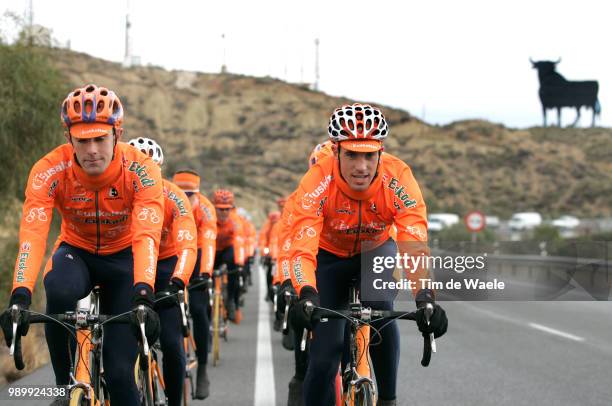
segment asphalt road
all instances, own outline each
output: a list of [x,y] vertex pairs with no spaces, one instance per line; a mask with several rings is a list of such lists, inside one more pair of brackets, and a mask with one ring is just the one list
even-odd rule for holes
[[[398,387],[398,404],[491,405],[608,405],[612,403],[612,389],[608,371],[612,363],[612,304],[608,302],[558,302],[443,302],[449,318],[449,332],[437,341],[438,350],[427,369],[420,366],[422,340],[413,322],[400,322],[402,342]],[[194,405],[286,405],[287,385],[293,374],[293,354],[281,348],[281,335],[271,329],[269,304],[260,297],[261,280],[256,278],[255,284],[247,295],[243,323],[231,327],[228,342],[222,344],[221,363],[215,367],[209,366],[211,397],[204,401],[193,402]],[[51,384],[53,380],[50,368],[46,366],[13,385]],[[0,405],[46,405],[51,401],[8,400],[6,387],[0,393]],[[399,308],[411,308],[411,303],[399,303]]]

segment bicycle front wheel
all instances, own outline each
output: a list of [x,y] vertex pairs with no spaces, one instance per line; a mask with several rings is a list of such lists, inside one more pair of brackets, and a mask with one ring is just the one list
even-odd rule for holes
[[375,398],[374,391],[371,385],[367,383],[364,383],[355,388],[354,405],[357,406],[375,406],[376,404]]
[[89,401],[86,396],[85,392],[83,388],[78,387],[73,390],[70,396],[69,405],[70,406],[87,406],[89,405]]
[[136,381],[142,406],[155,406],[153,391],[151,357],[150,353],[148,360],[139,358],[142,356],[138,356],[136,363],[137,366]]
[[213,317],[213,366],[216,366],[219,360],[219,346],[220,324],[220,299],[218,294],[215,294],[214,302]]

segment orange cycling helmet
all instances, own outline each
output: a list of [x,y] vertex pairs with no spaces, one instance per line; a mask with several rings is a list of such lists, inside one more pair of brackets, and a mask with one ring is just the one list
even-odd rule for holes
[[230,191],[226,189],[219,189],[214,192],[213,203],[216,208],[234,208],[234,194]]
[[124,113],[121,102],[114,92],[104,87],[97,87],[94,83],[81,88],[77,88],[68,95],[62,104],[61,113],[61,117],[63,125],[70,130],[71,135],[80,138],[91,138],[103,135],[113,128],[120,129],[122,124]]

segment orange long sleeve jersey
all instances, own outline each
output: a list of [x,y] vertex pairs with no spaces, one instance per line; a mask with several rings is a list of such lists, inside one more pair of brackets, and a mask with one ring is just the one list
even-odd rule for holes
[[154,287],[159,245],[163,221],[164,204],[160,169],[150,158],[125,143],[120,142],[115,146],[114,158],[105,172],[97,177],[88,176],[74,160],[73,151],[71,144],[63,144],[46,155],[34,165],[30,173],[25,193],[19,237],[19,250],[14,272],[13,289],[24,287],[33,290],[45,251],[54,206],[62,216],[61,230],[58,240],[98,255],[110,255],[131,246],[134,254],[134,283],[144,282]]
[[178,258],[172,277],[176,277],[182,280],[186,286],[194,268],[197,258],[197,230],[191,206],[187,197],[183,191],[173,183],[164,179],[163,184],[164,208],[164,219],[160,244],[159,260],[163,259],[176,255]]
[[[340,257],[350,257],[360,253],[364,244],[367,249],[373,249],[385,243],[389,237],[389,228],[393,223],[397,226],[397,242],[417,241],[418,250],[408,249],[407,255],[419,255],[427,252],[427,231],[426,208],[420,189],[409,167],[399,159],[387,153],[382,153],[377,175],[368,189],[360,192],[355,191],[341,178],[338,160],[334,157],[325,157],[312,167],[302,179],[294,198],[292,214],[290,258],[292,267],[292,282],[298,294],[304,286],[310,286],[316,289],[316,257],[319,247]],[[421,268],[412,273],[408,273],[407,277],[414,281],[427,276],[427,270]],[[407,245],[399,244],[400,255],[403,255]]]
[[198,192],[196,201],[193,205],[193,212],[197,230],[197,234],[198,248],[201,249],[202,255],[200,263],[200,275],[205,274],[212,275],[216,251],[217,225],[217,220],[215,208],[208,198]]
[[273,225],[268,217],[261,228],[259,232],[258,244],[260,255],[264,256],[265,255],[269,255],[270,251],[269,242],[270,236],[270,232]]
[[293,215],[292,211],[294,202],[295,192],[293,192],[287,199],[279,221],[278,244],[278,250],[277,267],[279,270],[278,274],[279,282],[282,283],[286,280],[291,280],[290,263],[291,231],[292,229]]
[[242,266],[244,265],[245,257],[245,238],[241,220],[234,210],[232,210],[227,220],[223,222],[217,220],[217,251],[220,251],[232,246],[234,247],[234,260],[237,265]]

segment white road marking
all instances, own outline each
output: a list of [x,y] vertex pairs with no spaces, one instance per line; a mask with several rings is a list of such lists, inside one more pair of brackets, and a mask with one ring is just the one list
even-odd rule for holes
[[585,339],[581,337],[568,333],[548,327],[535,323],[530,322],[528,325],[533,328],[542,331],[555,335],[579,342],[583,342]]
[[257,339],[257,348],[254,406],[267,406],[276,404],[275,398],[276,388],[275,390],[274,372],[272,354],[272,346],[270,328],[270,310],[265,300],[266,292],[266,278],[264,268],[258,265],[259,282],[258,280],[258,316]]

